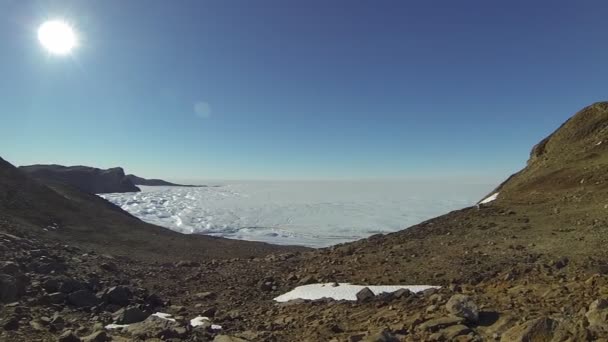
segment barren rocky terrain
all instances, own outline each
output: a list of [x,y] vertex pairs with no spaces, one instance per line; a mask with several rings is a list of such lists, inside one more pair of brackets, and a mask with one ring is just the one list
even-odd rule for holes
[[[452,212],[398,232],[318,250],[177,234],[142,222],[101,199],[69,187],[49,187],[31,179],[5,162],[0,167],[0,339],[8,341],[117,341],[146,340],[237,341],[608,341],[608,260],[607,256],[608,210],[608,102],[587,106],[533,149],[527,166],[496,189],[499,198],[489,203]],[[277,303],[272,299],[300,285],[319,282],[371,285],[392,284],[425,284],[442,286],[416,294],[406,291],[377,295],[361,292],[357,301],[305,300]],[[190,320],[201,315],[209,319],[193,327]],[[130,324],[125,328],[105,329],[108,324]],[[152,314],[157,312],[171,314],[172,321]]]

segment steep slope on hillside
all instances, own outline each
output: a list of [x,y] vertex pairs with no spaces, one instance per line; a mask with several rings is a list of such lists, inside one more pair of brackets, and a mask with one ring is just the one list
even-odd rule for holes
[[69,166],[69,167],[57,165],[31,165],[18,168],[30,176],[47,184],[67,184],[75,187],[83,191],[94,194],[101,193],[132,192],[136,192],[140,191],[125,174],[122,168],[113,168],[105,170],[86,166]]
[[511,177],[496,190],[501,192],[500,199],[516,202],[530,202],[537,203],[545,201],[554,201],[558,203],[564,200],[563,196],[574,196],[585,202],[593,201],[601,193],[605,194],[608,189],[608,175],[605,171],[608,166],[608,113],[608,102],[599,102],[585,108],[568,120],[556,131],[536,145],[532,150],[526,168]]

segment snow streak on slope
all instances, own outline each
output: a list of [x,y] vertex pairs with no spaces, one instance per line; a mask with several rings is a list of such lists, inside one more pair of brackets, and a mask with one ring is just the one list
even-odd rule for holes
[[181,187],[153,187],[141,186],[142,192],[101,195],[142,220],[185,233],[196,233],[281,244],[292,244],[321,247],[354,240],[378,233],[393,232],[449,211],[471,205],[489,189],[492,185],[473,185],[420,184],[401,182],[248,182],[224,184],[218,187],[185,188]]

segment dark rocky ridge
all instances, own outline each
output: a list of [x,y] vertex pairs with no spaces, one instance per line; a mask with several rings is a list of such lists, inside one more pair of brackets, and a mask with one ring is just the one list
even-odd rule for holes
[[189,187],[202,187],[204,186],[196,185],[186,185],[173,183],[169,182],[159,179],[147,179],[133,175],[134,174],[130,174],[125,177],[128,179],[134,184],[136,185],[153,186],[166,186]]
[[30,176],[47,184],[58,183],[68,184],[86,192],[94,194],[103,193],[132,192],[139,192],[140,190],[125,174],[123,169],[119,167],[108,169],[101,169],[84,166],[69,166],[69,167],[58,165],[32,165],[28,166],[22,166],[18,168]]

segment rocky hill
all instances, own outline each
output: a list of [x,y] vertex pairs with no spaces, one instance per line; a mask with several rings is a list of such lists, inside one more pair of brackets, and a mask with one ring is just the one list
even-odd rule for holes
[[198,185],[187,185],[177,184],[169,182],[159,179],[147,179],[133,175],[134,174],[130,174],[125,177],[128,179],[134,184],[136,185],[153,186],[167,186],[190,187],[198,187]]
[[[0,308],[3,328],[0,338],[6,340],[59,339],[63,341],[91,341],[153,339],[201,341],[570,341],[606,341],[608,335],[608,250],[607,192],[604,175],[608,160],[604,145],[608,137],[608,102],[586,107],[533,149],[528,165],[497,188],[497,199],[482,205],[455,211],[398,232],[313,251],[280,250],[268,256],[210,259],[194,253],[181,262],[170,261],[171,252],[166,258],[125,260],[111,248],[124,239],[105,240],[96,254],[80,243],[64,247],[60,238],[50,240],[46,234],[25,230],[13,221],[0,225],[0,246],[7,261],[0,268],[4,301],[18,301]],[[367,285],[396,284],[425,284],[442,286],[416,294],[406,291],[378,296],[363,291],[357,301],[301,300],[278,304],[271,299],[300,285],[321,282],[335,288],[346,282]],[[17,180],[8,181],[8,213],[27,211],[27,200],[49,195],[48,190],[19,175],[20,186],[11,185]],[[205,324],[193,327],[189,319],[200,315],[210,318]],[[52,260],[62,265],[51,274],[42,266]],[[106,323],[133,323],[126,328],[104,329]],[[157,311],[172,314],[173,321],[150,315]],[[28,188],[27,197],[14,189]],[[133,257],[142,253],[142,248],[132,250]],[[142,246],[149,242],[141,235]]]
[[31,165],[18,168],[33,178],[48,184],[58,183],[71,185],[83,191],[94,194],[103,193],[132,192],[136,192],[140,191],[125,174],[122,168],[101,169],[84,166],[69,166],[69,167],[58,165]]

